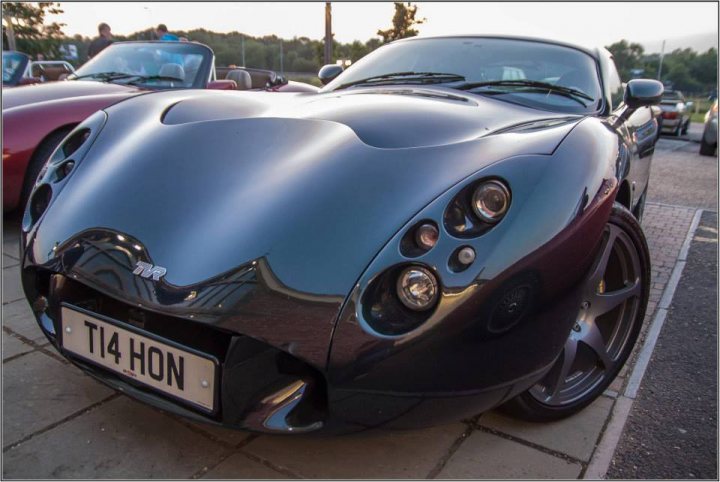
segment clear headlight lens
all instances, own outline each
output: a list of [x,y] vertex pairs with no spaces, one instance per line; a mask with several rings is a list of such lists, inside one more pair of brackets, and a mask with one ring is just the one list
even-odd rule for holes
[[419,311],[426,310],[434,306],[438,296],[438,283],[436,278],[433,273],[426,269],[421,267],[414,266],[404,269],[398,278],[397,285],[397,291],[400,301],[408,308],[412,310]]
[[428,224],[423,224],[417,229],[416,234],[416,242],[419,247],[425,250],[429,250],[433,248],[436,244],[439,237],[439,233],[438,229],[435,225],[427,223]]
[[495,180],[490,180],[484,182],[478,186],[473,195],[472,200],[472,208],[476,215],[483,221],[492,224],[496,223],[502,219],[510,205],[510,194],[508,189],[501,181]]

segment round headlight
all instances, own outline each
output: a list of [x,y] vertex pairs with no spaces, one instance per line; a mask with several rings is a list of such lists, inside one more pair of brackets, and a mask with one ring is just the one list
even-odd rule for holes
[[439,236],[439,232],[437,227],[432,224],[427,223],[421,225],[416,232],[416,242],[419,247],[425,250],[429,250],[433,248],[436,244],[438,240]]
[[400,301],[408,308],[412,310],[419,311],[426,310],[434,306],[438,296],[438,284],[434,274],[425,268],[413,266],[402,271],[397,282],[397,291]]
[[505,185],[501,182],[496,180],[490,180],[484,182],[478,186],[473,195],[472,200],[472,208],[476,215],[483,221],[492,224],[496,223],[501,220],[507,211],[510,203],[510,196],[509,191]]

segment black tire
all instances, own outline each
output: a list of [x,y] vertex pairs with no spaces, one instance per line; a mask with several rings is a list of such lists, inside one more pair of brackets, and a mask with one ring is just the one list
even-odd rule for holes
[[699,153],[701,154],[699,155],[710,156],[714,156],[716,148],[716,145],[706,142],[704,136],[703,137],[701,141]]
[[690,119],[688,119],[684,125],[682,131],[682,135],[686,135],[688,132],[690,124]]
[[[537,384],[500,407],[501,411],[519,419],[536,422],[559,420],[575,414],[590,404],[605,391],[620,371],[630,355],[641,331],[650,291],[650,258],[646,241],[640,225],[631,212],[616,202],[608,222],[598,258],[586,281],[588,289],[593,289],[595,298],[589,297],[598,307],[622,293],[622,302],[603,314],[601,310],[588,324],[592,329],[585,330],[586,319],[582,316],[593,308],[585,301],[578,314],[578,322],[571,331],[565,346],[557,361]],[[624,277],[629,273],[622,268],[625,254],[633,257],[633,277],[637,276],[635,284],[618,286],[616,280]],[[598,351],[589,348],[590,333],[600,334],[600,341],[605,351],[604,356],[595,355]],[[597,357],[594,361],[591,356],[587,374],[573,369],[587,360],[587,353]],[[600,324],[614,318],[618,312],[618,323],[608,330],[609,323],[605,325],[605,334]],[[574,343],[572,359],[566,363],[565,351]],[[556,380],[556,388],[552,389],[550,379]],[[584,381],[588,383],[587,390],[582,391]],[[608,260],[604,269],[601,263],[604,258]],[[564,389],[569,398],[563,402]],[[597,285],[592,285],[599,277],[600,281]],[[598,300],[604,295],[604,303]],[[625,297],[628,292],[635,293]],[[613,347],[616,340],[619,344]]]
[[47,136],[38,146],[29,162],[26,170],[18,208],[20,212],[23,212],[36,181],[40,172],[47,162],[54,151],[60,143],[69,133],[73,127],[68,127],[56,131]]

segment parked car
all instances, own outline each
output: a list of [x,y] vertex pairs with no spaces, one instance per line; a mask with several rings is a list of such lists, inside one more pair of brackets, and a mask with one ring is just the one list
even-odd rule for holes
[[[60,142],[75,126],[94,112],[133,96],[152,91],[179,89],[237,89],[235,80],[215,80],[213,51],[205,45],[189,42],[123,42],[113,44],[67,77],[67,81],[13,89],[3,94],[3,196],[4,210],[8,211],[24,204],[40,169]],[[304,84],[293,83],[280,86],[282,91],[305,91]]]
[[699,153],[702,155],[713,156],[717,148],[718,122],[718,102],[717,97],[711,107],[706,114],[704,120],[704,129]]
[[375,427],[403,428],[465,418],[497,406],[527,420],[554,420],[576,413],[603,393],[626,362],[640,333],[650,290],[650,258],[640,223],[658,125],[651,106],[660,102],[663,85],[653,80],[631,80],[624,91],[610,52],[557,42],[509,37],[464,36],[408,39],[384,45],[345,70],[326,65],[319,74],[325,85],[321,92],[283,96],[235,92],[173,91],[135,97],[92,114],[64,139],[35,185],[22,222],[21,282],[42,331],[62,356],[105,384],[164,410],[216,424],[262,432],[357,431]]
[[660,106],[662,110],[662,118],[663,116],[662,126],[663,132],[670,133],[676,136],[687,134],[690,123],[690,109],[693,105],[692,101],[687,101],[681,91],[667,90],[664,94]]
[[[286,92],[290,91],[295,92],[318,92],[318,88],[308,84],[288,80],[283,76],[272,70],[242,67],[232,66],[226,67],[216,67],[216,74],[218,78],[237,80],[238,90],[262,90]],[[246,72],[249,78],[248,81],[242,81],[241,78],[245,76]]]
[[2,51],[3,67],[3,88],[34,84],[43,82],[60,80],[63,75],[67,75],[74,72],[74,67],[66,61],[32,61],[28,55],[20,52],[12,51]]
[[55,60],[47,61],[32,61],[28,68],[28,74],[34,78],[39,78],[41,82],[65,80],[69,75],[75,72],[74,67],[68,62]]

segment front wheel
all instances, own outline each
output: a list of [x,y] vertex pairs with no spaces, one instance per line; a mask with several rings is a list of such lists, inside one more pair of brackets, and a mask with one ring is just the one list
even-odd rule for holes
[[562,352],[553,366],[537,384],[502,406],[501,410],[515,417],[531,421],[549,421],[564,418],[576,413],[594,401],[613,381],[630,355],[641,330],[649,295],[650,279],[650,259],[646,241],[639,223],[629,210],[616,203],[605,228],[598,256],[589,274],[584,280],[583,300]]
[[716,146],[713,144],[707,143],[703,135],[701,142],[699,154],[706,156],[713,156],[715,153]]

